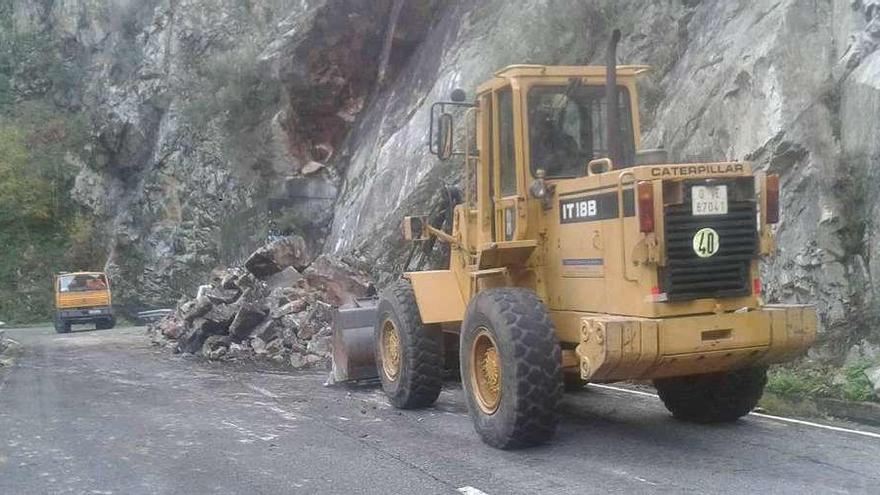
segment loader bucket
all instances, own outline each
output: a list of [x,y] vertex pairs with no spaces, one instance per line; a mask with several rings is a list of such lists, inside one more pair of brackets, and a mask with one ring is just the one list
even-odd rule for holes
[[353,305],[339,308],[335,313],[332,324],[332,333],[333,381],[338,382],[372,379],[378,377],[374,351],[374,328],[377,315],[377,299],[358,299]]

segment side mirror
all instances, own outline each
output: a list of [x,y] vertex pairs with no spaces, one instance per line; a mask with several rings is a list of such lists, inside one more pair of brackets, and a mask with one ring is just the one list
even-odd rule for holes
[[454,144],[453,124],[454,124],[452,115],[448,113],[443,113],[439,116],[438,123],[438,155],[439,159],[445,161],[452,157]]
[[406,216],[403,220],[402,227],[403,238],[408,241],[421,241],[429,239],[430,235],[427,228],[428,222],[427,216],[415,217]]

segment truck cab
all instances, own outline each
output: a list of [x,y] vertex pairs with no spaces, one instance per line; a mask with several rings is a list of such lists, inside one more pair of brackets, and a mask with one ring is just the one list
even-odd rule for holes
[[112,306],[112,298],[109,280],[104,272],[77,272],[69,273],[63,272],[54,276],[55,312],[54,325],[57,333],[70,333],[72,324],[95,324],[96,329],[107,329],[115,327],[115,318]]

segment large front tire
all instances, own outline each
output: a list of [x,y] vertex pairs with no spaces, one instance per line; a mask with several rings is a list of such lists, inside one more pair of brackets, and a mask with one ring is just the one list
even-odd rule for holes
[[462,383],[465,390],[469,412],[477,432],[488,445],[503,449],[525,447],[546,442],[554,435],[558,422],[557,407],[563,393],[563,378],[561,366],[561,351],[553,325],[543,304],[533,291],[520,288],[497,288],[483,291],[474,298],[468,307],[461,331],[460,356]]
[[430,406],[437,400],[442,387],[443,357],[441,328],[437,325],[427,325],[422,323],[414,292],[410,281],[400,280],[385,289],[381,294],[378,309],[378,320],[374,331],[376,363],[383,389],[393,406],[403,409],[410,409]]
[[732,422],[747,414],[756,406],[762,395],[767,381],[767,367],[756,367],[721,373],[668,378],[654,380],[654,384],[664,404],[674,417],[681,420],[702,423],[713,423]]

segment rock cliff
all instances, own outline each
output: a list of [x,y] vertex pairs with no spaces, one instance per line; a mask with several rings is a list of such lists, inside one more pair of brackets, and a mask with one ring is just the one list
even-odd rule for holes
[[876,0],[638,0],[573,2],[566,0],[128,0],[3,0],[15,33],[35,33],[52,41],[78,79],[67,88],[41,84],[39,77],[20,71],[10,78],[17,99],[48,97],[59,107],[88,114],[91,133],[90,160],[68,164],[79,168],[73,196],[109,225],[108,247],[122,301],[133,306],[168,304],[193,289],[213,269],[239,260],[263,241],[268,228],[303,235],[311,253],[327,252],[372,267],[376,280],[385,281],[399,271],[407,253],[399,238],[397,224],[404,213],[431,213],[442,203],[442,184],[457,181],[457,168],[427,155],[426,132],[428,106],[458,86],[469,92],[499,68],[512,63],[569,64],[600,63],[609,29],[622,28],[621,62],[651,64],[656,70],[642,82],[643,132],[648,146],[663,145],[681,160],[745,159],[783,176],[783,215],[779,231],[779,255],[764,266],[769,299],[819,304],[825,342],[818,354],[830,360],[879,356],[880,240],[878,180],[880,161],[880,3]]

